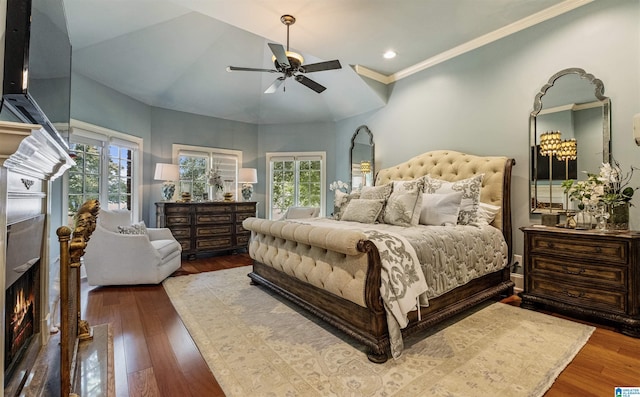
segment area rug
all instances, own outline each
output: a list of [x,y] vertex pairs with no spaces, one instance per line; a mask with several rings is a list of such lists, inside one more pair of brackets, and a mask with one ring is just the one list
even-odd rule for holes
[[594,328],[581,324],[501,303],[491,303],[479,306],[426,333],[405,340],[405,350],[399,359],[391,359],[383,364],[373,364],[367,360],[363,345],[309,315],[303,310],[261,287],[250,285],[247,275],[251,267],[233,269],[169,278],[163,284],[171,300],[217,380],[227,396],[493,396],[540,396],[549,388],[555,379],[588,340]]

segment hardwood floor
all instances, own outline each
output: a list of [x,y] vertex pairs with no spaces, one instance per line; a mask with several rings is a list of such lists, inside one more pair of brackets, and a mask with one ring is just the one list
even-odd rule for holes
[[[101,287],[89,287],[83,282],[83,318],[93,325],[111,322],[114,332],[114,341],[116,388],[117,396],[180,397],[197,396],[215,397],[224,395],[161,286]],[[558,378],[545,396],[549,397],[564,396],[614,396],[614,386],[640,386],[640,339],[631,338],[599,326],[586,345]],[[245,254],[238,254],[183,261],[180,273],[184,274],[204,272],[249,265],[251,259]],[[518,298],[514,297],[504,302],[519,305]],[[518,365],[517,357],[510,357],[511,365]]]

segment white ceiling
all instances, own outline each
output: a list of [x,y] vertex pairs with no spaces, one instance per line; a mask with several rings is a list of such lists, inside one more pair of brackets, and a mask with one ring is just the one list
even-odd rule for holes
[[[356,73],[363,67],[374,72],[373,76],[382,81],[392,81],[441,60],[585,4],[592,0],[249,0],[64,0],[73,50],[73,71],[152,106],[258,124],[309,122],[338,120],[383,107],[386,102],[385,85]],[[273,68],[268,42],[286,44],[286,27],[279,21],[282,14],[292,14],[298,20],[290,28],[290,50],[300,52],[308,63],[339,59],[343,69],[306,74],[310,78],[327,87],[320,95],[291,79],[273,95],[262,93],[279,75],[269,73],[225,71],[228,65],[259,68]],[[399,55],[393,60],[382,59],[382,53],[389,49],[395,50]]]

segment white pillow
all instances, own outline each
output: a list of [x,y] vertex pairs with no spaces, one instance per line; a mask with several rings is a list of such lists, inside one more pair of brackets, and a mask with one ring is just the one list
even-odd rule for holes
[[476,224],[479,226],[483,226],[490,225],[499,211],[501,207],[486,203],[480,202],[478,212],[478,218]]
[[117,229],[120,234],[139,235],[146,235],[147,233],[146,225],[145,225],[144,221],[141,221],[141,222],[129,225],[121,225],[117,226]]
[[131,225],[131,212],[128,210],[114,210],[100,209],[98,213],[98,221],[102,227],[113,232],[118,232],[118,226],[123,225]]
[[345,221],[352,221],[371,224],[375,222],[382,209],[385,201],[381,199],[352,199],[347,205],[340,220]]
[[457,192],[462,192],[462,198],[457,223],[464,225],[477,223],[477,214],[479,206],[482,183],[484,174],[480,174],[470,178],[453,182],[446,181],[433,178],[427,175],[424,178],[424,192],[431,194],[441,194]]
[[463,195],[463,192],[451,192],[453,193],[434,194],[424,193],[422,197],[422,205],[419,220],[419,224],[440,226],[443,225],[456,225],[458,221],[459,212]]

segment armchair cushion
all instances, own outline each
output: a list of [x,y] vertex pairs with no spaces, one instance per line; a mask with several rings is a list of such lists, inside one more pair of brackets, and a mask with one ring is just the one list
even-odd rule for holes
[[141,235],[147,235],[147,230],[144,221],[141,221],[141,222],[129,225],[121,225],[117,226],[117,229],[120,234]]
[[131,212],[128,210],[112,210],[100,209],[98,216],[98,223],[102,225],[106,229],[113,232],[118,232],[118,226],[127,226],[132,224],[131,217]]

